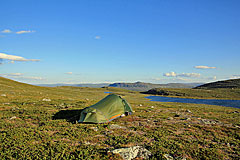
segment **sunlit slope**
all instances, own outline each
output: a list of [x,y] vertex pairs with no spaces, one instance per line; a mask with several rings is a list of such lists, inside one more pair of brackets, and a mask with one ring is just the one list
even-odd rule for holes
[[146,92],[142,92],[142,93],[149,94],[167,96],[173,97],[190,98],[194,98],[199,99],[197,98],[204,99],[231,99],[240,100],[240,89],[219,88],[220,89],[207,89],[209,90],[203,89],[190,89],[174,88],[154,88],[156,89],[152,89]]
[[1,91],[6,90],[20,90],[31,89],[42,88],[40,87],[39,87],[23,83],[19,82],[9,79],[2,77],[0,77],[0,87]]
[[2,96],[0,97],[4,97],[8,99],[16,99],[20,100],[22,98],[27,98],[36,99],[46,97],[50,93],[56,94],[58,92],[53,92],[57,89],[45,87],[41,87],[27,84],[14,81],[6,78],[0,77],[0,93]]
[[204,84],[205,85],[201,85],[197,87],[194,88],[196,89],[209,89],[224,88],[228,88],[233,89],[240,88],[240,79],[232,79],[228,80],[220,81]]
[[35,100],[51,99],[52,100],[62,100],[66,99],[73,100],[81,100],[87,98],[85,97],[90,97],[90,98],[95,100],[96,101],[104,97],[104,92],[112,92],[117,93],[121,95],[122,92],[126,93],[125,94],[129,92],[133,92],[134,91],[129,91],[122,89],[110,87],[102,88],[98,88],[76,87],[67,86],[63,87],[44,87],[36,86],[28,84],[17,82],[6,78],[0,77],[0,99],[4,100],[5,101],[12,100],[14,99],[18,101]]

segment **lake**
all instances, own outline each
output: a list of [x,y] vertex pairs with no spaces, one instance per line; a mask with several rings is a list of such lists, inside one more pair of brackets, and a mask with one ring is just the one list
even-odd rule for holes
[[182,98],[167,97],[157,96],[147,96],[149,97],[144,97],[150,99],[150,101],[167,102],[171,102],[188,103],[203,104],[212,105],[216,105],[228,107],[240,108],[240,100],[226,100],[210,99],[198,99]]
[[109,94],[113,92],[103,92],[105,93],[109,93]]

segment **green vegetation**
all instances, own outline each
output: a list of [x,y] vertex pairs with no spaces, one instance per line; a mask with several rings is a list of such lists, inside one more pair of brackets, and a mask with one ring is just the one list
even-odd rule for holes
[[[121,159],[120,155],[115,155],[108,151],[117,148],[139,145],[143,146],[152,153],[151,159],[164,159],[164,154],[168,154],[175,158],[200,159],[238,159],[240,154],[240,109],[225,107],[194,104],[170,103],[151,102],[144,98],[146,95],[137,92],[108,87],[99,89],[95,88],[61,87],[51,88],[34,86],[16,82],[0,77],[0,159]],[[76,123],[77,116],[81,109],[94,104],[108,94],[103,92],[114,92],[124,97],[131,105],[135,113],[132,115],[117,119],[107,124],[82,124]],[[120,129],[111,128],[112,123],[124,127]],[[239,92],[232,93],[234,98]],[[221,98],[231,98],[228,96]]]
[[141,93],[150,94],[159,95],[175,97],[188,98],[193,98],[197,99],[201,98],[208,99],[225,99],[240,100],[240,79],[232,79],[230,80],[221,81],[210,83],[206,83],[208,84],[201,85],[192,89],[186,88],[155,88]]
[[193,98],[197,99],[201,98],[210,99],[227,99],[240,100],[240,89],[236,88],[237,89],[218,88],[209,90],[203,89],[189,89],[185,88],[181,89],[175,88],[156,88],[145,92],[143,92],[141,93],[150,94],[159,95],[175,97],[186,98]]
[[240,79],[229,79],[231,80],[227,80],[215,82],[209,83],[195,87],[195,89],[208,89],[223,88],[228,88],[232,89],[236,88],[240,88]]

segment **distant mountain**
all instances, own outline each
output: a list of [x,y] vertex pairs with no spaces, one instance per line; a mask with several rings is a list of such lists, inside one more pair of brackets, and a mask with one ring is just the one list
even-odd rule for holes
[[109,85],[109,83],[101,83],[99,84],[78,84],[74,86],[79,87],[85,87],[98,88],[104,87]]
[[38,86],[51,87],[63,86],[67,86],[82,87],[86,87],[95,88],[99,88],[104,87],[109,85],[109,83],[104,83],[94,84],[88,83],[90,84],[69,84],[60,83],[56,84],[34,84]]
[[240,88],[240,79],[232,79],[228,80],[220,81],[204,84],[193,88],[196,89],[208,89],[223,88]]
[[66,84],[62,83],[54,84],[36,84],[34,85],[48,87],[66,86],[83,87],[97,88],[108,87],[115,87],[129,90],[138,91],[146,91],[155,88],[192,88],[203,84],[197,83],[176,83],[160,84],[156,84],[140,82],[136,82],[134,83],[112,83],[114,84],[104,83],[94,84],[90,83],[86,84]]
[[120,88],[125,89],[136,91],[145,91],[155,88],[192,88],[202,84],[198,83],[176,83],[160,84],[156,84],[140,82],[136,82],[134,83],[114,83],[109,85],[109,87],[116,87]]

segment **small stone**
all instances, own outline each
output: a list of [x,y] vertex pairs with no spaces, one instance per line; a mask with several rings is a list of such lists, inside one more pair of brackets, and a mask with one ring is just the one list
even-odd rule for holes
[[174,159],[171,155],[167,154],[164,154],[163,157],[167,159],[165,160],[174,160]]
[[83,142],[87,145],[90,145],[92,143],[88,142]]
[[14,116],[10,118],[10,120],[15,119],[18,117]]
[[154,106],[151,106],[151,108],[154,108]]
[[123,114],[119,117],[124,117],[126,115],[124,114]]
[[187,160],[187,158],[186,157],[182,157],[181,160]]
[[240,126],[236,125],[235,126],[236,128],[240,128]]
[[117,125],[118,124],[111,124],[110,127],[110,129],[128,129],[126,127]]
[[105,131],[104,133],[107,135],[107,134],[111,134],[115,131]]
[[217,121],[209,120],[205,119],[201,119],[201,122],[205,124],[217,124]]
[[98,131],[98,128],[96,127],[91,127],[89,128],[95,131]]
[[114,154],[120,154],[121,157],[125,160],[131,160],[137,158],[149,159],[151,155],[151,152],[141,146],[132,146],[134,147],[124,148],[116,149],[111,152]]
[[234,113],[240,113],[239,111],[233,111],[235,112],[231,112]]
[[144,105],[140,104],[139,104],[140,107]]
[[1,96],[6,97],[6,94],[1,94]]
[[186,112],[191,113],[193,113],[189,110],[186,110]]
[[173,117],[168,117],[167,120],[173,120]]
[[184,118],[181,120],[191,120],[191,118]]
[[44,98],[44,99],[41,100],[44,101],[50,102],[52,100],[48,98]]

